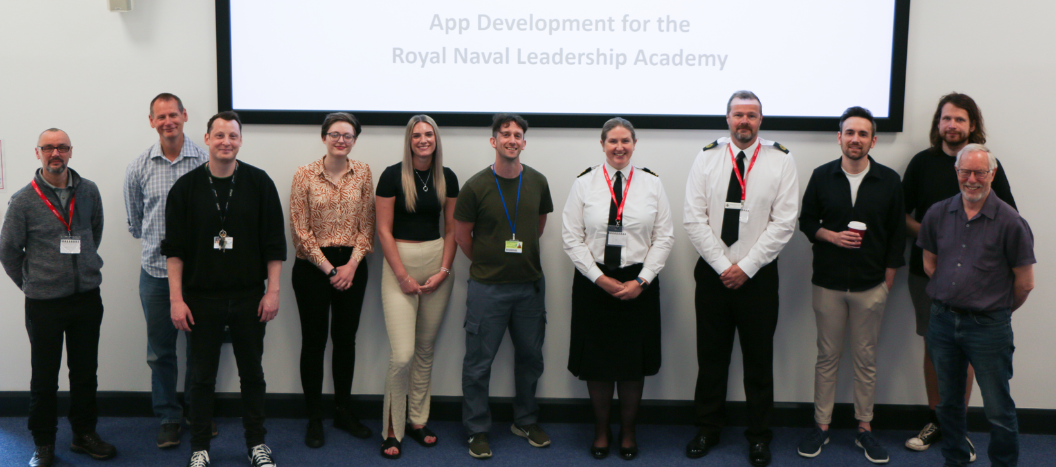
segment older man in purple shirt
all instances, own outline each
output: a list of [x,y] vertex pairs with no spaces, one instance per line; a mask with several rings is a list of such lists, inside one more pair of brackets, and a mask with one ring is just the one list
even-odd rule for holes
[[1027,222],[1009,205],[991,194],[990,186],[997,169],[996,157],[983,145],[969,144],[957,153],[955,166],[961,193],[932,206],[922,221],[917,243],[923,250],[923,263],[930,280],[926,290],[933,301],[926,340],[938,378],[940,399],[937,409],[939,421],[945,434],[941,446],[948,467],[965,467],[969,461],[964,395],[969,362],[974,367],[984,401],[984,412],[992,427],[988,454],[993,466],[1017,466],[1019,448],[1017,418],[1009,387],[1012,371],[1013,335],[1010,317],[1026,300],[1034,285],[1032,265],[1036,262],[1033,251],[1033,235]]

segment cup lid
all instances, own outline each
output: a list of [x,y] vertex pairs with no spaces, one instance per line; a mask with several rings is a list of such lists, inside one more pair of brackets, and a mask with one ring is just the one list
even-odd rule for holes
[[866,224],[857,221],[853,221],[848,224],[848,228],[851,229],[857,230],[861,230],[863,231],[867,229]]

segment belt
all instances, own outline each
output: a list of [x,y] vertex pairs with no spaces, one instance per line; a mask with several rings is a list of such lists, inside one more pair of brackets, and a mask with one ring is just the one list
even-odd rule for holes
[[964,315],[971,315],[986,314],[1001,310],[973,310],[959,307],[955,307],[938,300],[934,300],[934,303],[941,307],[949,310],[957,314]]

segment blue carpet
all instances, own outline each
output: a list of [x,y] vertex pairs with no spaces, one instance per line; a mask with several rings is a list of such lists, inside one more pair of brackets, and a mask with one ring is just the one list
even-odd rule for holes
[[[268,442],[280,467],[379,466],[413,465],[418,466],[479,465],[483,467],[518,466],[549,467],[577,465],[692,466],[747,466],[747,445],[740,428],[727,428],[720,443],[704,459],[690,460],[683,455],[684,446],[696,431],[692,427],[669,425],[641,425],[637,431],[641,457],[626,464],[614,454],[599,462],[590,457],[588,450],[593,434],[592,426],[585,424],[543,424],[555,442],[548,448],[536,449],[511,433],[506,424],[495,424],[490,436],[494,457],[486,462],[470,458],[461,423],[454,422],[434,422],[429,425],[441,439],[437,447],[426,449],[405,437],[403,457],[397,461],[386,460],[379,456],[380,436],[361,441],[335,429],[326,422],[327,445],[320,449],[309,449],[303,443],[305,420],[272,418],[266,422]],[[155,420],[146,418],[102,418],[97,429],[103,438],[118,447],[119,455],[110,461],[100,462],[68,451],[70,432],[68,424],[61,419],[58,437],[58,465],[106,467],[185,466],[189,453],[189,433],[184,429],[183,444],[173,449],[159,450],[154,445],[157,427]],[[796,454],[796,445],[807,429],[777,427],[772,448],[775,466],[871,466],[854,443],[853,430],[834,431],[831,442],[817,459],[804,459]],[[32,454],[33,444],[24,418],[0,418],[0,466],[24,466]],[[247,466],[240,419],[217,419],[220,434],[212,443],[211,455],[213,467]],[[905,450],[903,442],[915,433],[905,431],[877,432],[877,437],[890,453],[892,465],[917,466],[940,466],[944,461],[937,447],[922,453]],[[1021,435],[1021,467],[1054,466],[1056,457],[1056,436]],[[982,433],[972,433],[970,437],[980,453],[980,459],[973,467],[990,466],[985,454],[989,436]],[[376,433],[381,428],[379,419],[364,422]]]

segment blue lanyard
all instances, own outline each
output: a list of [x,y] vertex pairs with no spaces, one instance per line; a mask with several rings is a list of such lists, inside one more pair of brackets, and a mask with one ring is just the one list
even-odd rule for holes
[[[499,183],[497,175],[494,169],[494,165],[491,166],[496,183],[497,188],[509,223],[511,227],[512,240],[516,240],[515,232],[516,228],[516,221],[512,220],[509,214]],[[519,201],[521,190],[521,183],[523,179],[523,167],[518,178],[518,190],[513,219],[516,219],[519,208]]]

